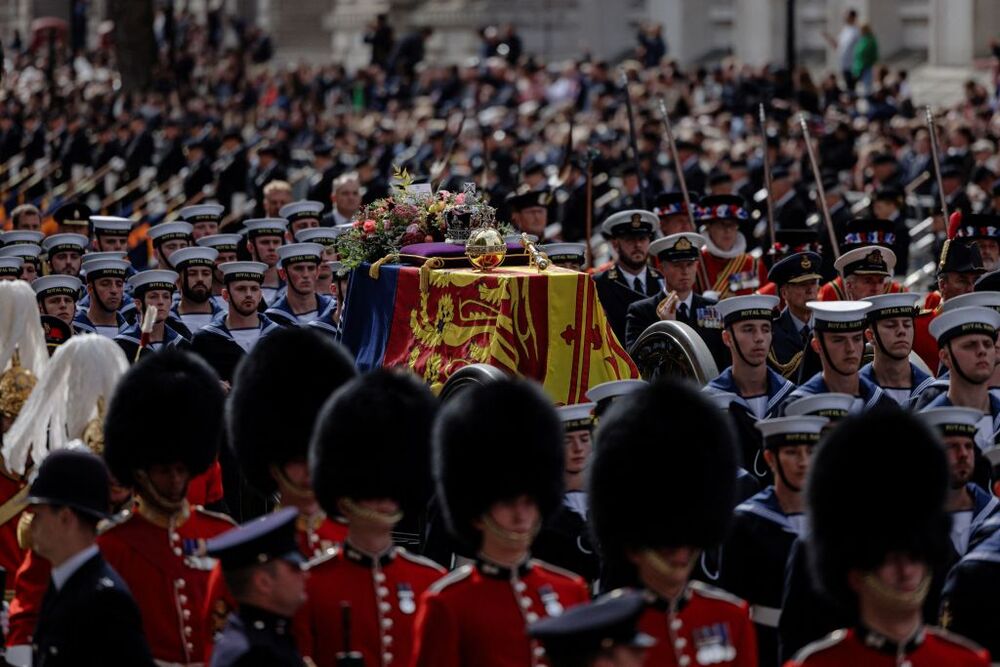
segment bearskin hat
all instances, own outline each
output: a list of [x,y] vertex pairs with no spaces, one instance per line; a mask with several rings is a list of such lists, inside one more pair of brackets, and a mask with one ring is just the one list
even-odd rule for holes
[[623,400],[618,400],[600,420],[596,434],[596,455],[591,467],[590,490],[590,517],[595,536],[604,557],[620,566],[627,550],[687,546],[709,548],[721,542],[727,530],[732,512],[737,470],[734,439],[727,420],[719,419],[718,410],[709,399],[688,383],[676,380],[663,380],[640,388]]
[[433,431],[433,472],[437,491],[449,529],[456,538],[473,548],[478,548],[481,537],[472,524],[495,503],[527,494],[536,501],[544,521],[558,508],[562,500],[564,459],[563,430],[554,407],[537,385],[522,379],[506,379],[470,387],[440,409]]
[[807,541],[807,553],[814,580],[831,601],[850,608],[854,597],[847,585],[847,574],[850,569],[869,570],[881,565],[890,552],[905,552],[934,566],[948,553],[950,520],[944,508],[947,486],[947,463],[943,448],[933,433],[915,417],[897,408],[881,408],[858,417],[850,417],[841,422],[818,447],[811,464],[806,493],[811,532]]
[[[133,471],[147,469],[154,464],[184,463],[192,476],[204,473],[216,459],[223,430],[223,406],[225,398],[218,375],[204,360],[188,351],[168,349],[140,359],[119,381],[110,401],[104,423],[105,459],[111,472],[119,483],[126,486],[134,485]],[[155,419],[158,414],[164,415],[169,422],[158,425]]]
[[410,373],[390,370],[376,370],[351,381],[337,391],[325,404],[317,420],[310,446],[310,466],[316,498],[329,515],[337,513],[336,503],[340,498],[362,499],[393,498],[408,508],[426,504],[430,486],[430,435],[438,403],[427,386]]
[[357,374],[352,358],[346,350],[320,333],[306,327],[290,327],[281,329],[259,341],[237,369],[228,403],[227,418],[229,444],[248,482],[261,494],[271,494],[278,488],[270,470],[272,466],[280,467],[292,460],[307,457],[309,442],[317,415],[330,395]]

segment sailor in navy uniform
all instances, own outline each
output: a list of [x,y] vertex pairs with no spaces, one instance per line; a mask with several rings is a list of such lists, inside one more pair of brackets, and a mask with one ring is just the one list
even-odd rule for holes
[[561,242],[559,243],[550,243],[539,246],[539,250],[545,253],[554,265],[569,269],[576,271],[583,271],[586,264],[586,244],[582,243],[575,243]]
[[[189,344],[186,338],[169,326],[168,319],[178,276],[177,272],[161,269],[154,269],[137,273],[129,279],[137,309],[140,314],[139,320],[113,339],[121,348],[130,362],[134,363],[146,354],[173,347],[188,348]],[[148,344],[142,346],[142,338],[141,326],[143,317],[149,308],[156,309],[155,322],[149,336]]]
[[[112,338],[125,331],[129,324],[121,313],[124,303],[124,299],[129,297],[125,294],[125,282],[130,264],[122,259],[88,258],[83,265],[86,276],[86,290],[91,302],[86,310],[81,300],[78,304],[77,314],[73,321],[74,333],[95,333]],[[92,321],[97,316],[101,323]]]
[[292,618],[306,599],[304,561],[295,540],[297,509],[288,507],[256,519],[208,540],[206,547],[209,556],[218,558],[230,590],[239,605],[238,611],[230,614],[225,628],[214,645],[211,667],[259,666],[301,667],[304,663],[296,648],[292,632]]
[[262,297],[261,284],[268,266],[260,262],[231,262],[220,265],[224,281],[223,295],[231,305],[228,314],[219,314],[215,320],[195,333],[192,340],[192,350],[202,356],[215,370],[223,382],[231,382],[237,365],[259,340],[280,327],[258,310]]
[[318,201],[303,200],[290,203],[281,207],[278,215],[288,221],[288,230],[286,234],[286,242],[298,241],[297,234],[301,231],[312,228],[319,228],[323,210],[324,204]]
[[247,235],[247,247],[253,261],[264,263],[267,267],[261,289],[264,303],[269,305],[276,299],[284,287],[284,283],[280,277],[278,269],[279,260],[278,249],[284,242],[288,224],[283,218],[259,218],[246,221],[244,225]]
[[191,225],[191,238],[195,242],[204,237],[218,234],[225,208],[220,204],[201,204],[184,207],[178,212],[178,219]]
[[762,460],[762,438],[754,425],[759,420],[777,416],[781,404],[794,389],[795,385],[768,367],[766,362],[771,345],[771,325],[779,297],[764,295],[732,296],[716,305],[724,324],[723,339],[730,351],[731,365],[705,387],[705,392],[730,392],[738,397],[730,406],[742,455],[741,465],[756,476],[770,481],[770,473]]
[[4,257],[0,256],[0,281],[10,281],[19,280],[23,265],[23,259],[19,257]]
[[951,538],[953,562],[965,555],[969,550],[991,535],[1000,524],[993,519],[1000,508],[1000,500],[972,481],[977,455],[975,440],[977,425],[984,414],[979,410],[961,407],[940,407],[927,409],[917,414],[923,421],[939,433],[947,455],[949,467],[949,492],[946,506],[952,518]]
[[812,301],[807,304],[813,313],[814,329],[813,338],[810,344],[815,352],[820,354],[822,369],[788,395],[786,403],[809,395],[833,392],[846,393],[857,397],[850,413],[855,414],[870,410],[879,404],[891,401],[878,386],[863,378],[859,374],[864,347],[863,332],[867,324],[866,315],[873,305],[863,301]]
[[532,546],[533,555],[547,562],[580,575],[588,582],[595,582],[600,572],[600,561],[592,544],[587,519],[588,504],[585,486],[586,477],[592,456],[592,436],[594,427],[593,402],[557,407],[565,432],[565,492],[562,505],[552,518],[542,528]]
[[[118,259],[125,260],[127,265],[125,280],[135,274],[136,270],[131,264],[126,253],[127,245],[122,244],[123,250],[103,250],[87,253],[82,257],[80,276],[82,280],[86,280],[87,267],[92,262],[104,259]],[[125,297],[119,311],[126,320],[130,323],[135,320],[136,314],[129,290],[130,288],[125,284]],[[89,310],[91,297],[88,290],[81,298],[77,305],[79,310]],[[98,240],[113,241],[112,245],[117,244],[117,237],[105,237],[97,236]],[[111,218],[109,223],[99,222],[94,224],[116,224],[117,219]],[[94,218],[101,218],[99,215]],[[132,222],[125,220],[130,224]],[[127,239],[127,235],[123,238]]]
[[595,276],[594,281],[601,304],[604,309],[611,327],[619,341],[626,341],[626,319],[629,306],[635,302],[661,293],[662,286],[658,276],[648,265],[649,246],[655,229],[659,223],[657,216],[652,212],[638,209],[618,212],[608,217],[602,225],[602,232],[609,237],[616,256],[616,263],[609,269]]
[[79,277],[83,257],[89,245],[89,238],[81,234],[71,233],[63,233],[49,236],[41,243],[46,256],[50,274],[70,275],[75,277]]
[[[993,309],[980,306],[967,306],[944,311],[930,322],[929,331],[939,344],[941,362],[949,369],[949,389],[927,404],[926,408],[961,406],[982,410],[982,406],[989,406],[989,412],[979,419],[975,442],[991,468],[1000,464],[1000,448],[996,444],[997,434],[1000,430],[1000,399],[989,390],[989,385],[996,363],[995,344],[1000,323],[1000,313]],[[975,478],[986,485],[989,477],[986,464],[980,463]]]
[[238,261],[238,246],[244,242],[243,237],[236,233],[210,235],[199,238],[196,242],[197,246],[211,248],[218,253],[214,263],[214,276],[211,301],[224,312],[228,312],[228,304],[221,295],[223,283],[223,275],[219,267],[222,263]]
[[913,321],[919,311],[917,304],[920,295],[905,292],[865,297],[864,301],[871,303],[872,307],[867,313],[868,327],[865,334],[869,342],[873,345],[874,359],[859,370],[861,377],[882,388],[886,395],[904,407],[934,382],[934,378],[909,361],[914,339]]
[[[285,292],[275,299],[265,313],[272,321],[283,326],[300,326],[309,324],[327,312],[332,296],[317,293],[315,289],[319,264],[321,263],[324,247],[318,243],[294,243],[278,248],[280,265],[279,275],[286,284]],[[333,325],[332,320],[327,324]]]
[[170,258],[173,253],[182,248],[188,247],[193,244],[192,232],[193,228],[191,224],[179,220],[171,222],[163,222],[148,228],[147,237],[152,241],[156,268],[169,269],[172,265]]
[[631,349],[645,329],[659,321],[668,319],[678,321],[691,326],[706,344],[719,368],[729,363],[729,355],[722,341],[722,321],[714,307],[715,303],[694,292],[701,248],[706,239],[699,234],[688,232],[675,234],[655,241],[649,246],[649,254],[657,259],[664,284],[663,290],[652,296],[634,302],[627,308],[625,345],[627,349]]
[[180,290],[175,292],[171,312],[169,326],[190,340],[194,333],[214,320],[223,310],[217,306],[212,298],[215,267],[219,252],[211,247],[193,246],[178,250],[171,255],[172,267],[178,272]]
[[[784,377],[793,380],[800,376],[800,370],[811,365],[808,361],[815,360],[815,356],[807,353],[812,330],[812,318],[807,303],[816,299],[819,287],[821,258],[816,252],[798,252],[785,257],[774,264],[768,275],[768,280],[774,283],[785,307],[773,323],[771,352],[768,357],[769,364]],[[806,377],[811,377],[819,368],[805,368]]]
[[30,283],[42,274],[41,267],[41,246],[33,243],[19,243],[0,248],[0,257],[19,257],[22,261],[22,270],[20,275],[20,279]]
[[642,388],[648,384],[644,379],[625,379],[608,381],[591,387],[586,394],[587,400],[595,404],[593,411],[596,422],[617,401]]
[[76,276],[61,274],[53,274],[36,279],[31,285],[35,292],[40,314],[57,317],[67,325],[71,327],[76,311],[76,304],[82,289],[82,282]]
[[331,287],[333,276],[330,267],[330,262],[336,261],[338,256],[336,246],[337,237],[340,235],[336,229],[327,227],[309,227],[295,232],[295,243],[317,243],[323,246],[322,261],[318,268],[315,291],[322,295],[332,294]]
[[828,420],[827,428],[832,427],[849,415],[855,404],[856,399],[853,395],[834,392],[814,394],[801,397],[784,405],[783,410],[785,416],[821,416]]
[[43,599],[33,639],[34,664],[49,667],[84,664],[153,666],[154,662],[144,636],[140,612],[126,584],[104,559],[95,542],[98,522],[109,515],[109,474],[101,459],[91,453],[78,450],[56,450],[43,460],[28,493],[27,503],[33,516],[30,525],[33,552],[52,564],[51,578]]
[[803,534],[805,519],[805,501],[803,490],[813,450],[828,419],[815,416],[796,416],[767,419],[756,424],[764,436],[765,460],[774,477],[774,483],[736,507],[731,530],[722,550],[722,565],[718,586],[749,602],[751,616],[756,626],[760,665],[778,665],[777,628],[781,613],[781,601],[784,588],[786,562],[795,539]]

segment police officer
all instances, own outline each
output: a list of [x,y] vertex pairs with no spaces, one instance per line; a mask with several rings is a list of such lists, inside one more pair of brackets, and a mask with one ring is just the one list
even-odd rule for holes
[[70,275],[60,275],[45,276],[36,280],[31,286],[35,291],[40,313],[56,317],[68,325],[72,325],[76,312],[76,304],[82,288],[80,279]]
[[788,402],[810,395],[832,392],[844,393],[855,396],[856,400],[851,412],[855,413],[868,410],[883,402],[890,401],[881,388],[859,375],[864,347],[863,333],[867,325],[866,315],[873,305],[867,302],[845,301],[822,302],[812,301],[807,304],[813,313],[814,331],[810,346],[820,357],[822,369],[788,395]]
[[781,614],[781,603],[785,577],[785,566],[794,540],[803,533],[805,504],[803,491],[813,449],[819,441],[822,429],[828,421],[825,417],[798,416],[767,419],[757,423],[764,439],[764,459],[772,474],[774,483],[736,507],[732,528],[723,546],[719,586],[750,603],[750,614],[756,625],[760,665],[778,665],[778,639],[776,630]]
[[[139,316],[135,323],[117,335],[114,340],[122,348],[130,362],[134,363],[147,354],[172,347],[189,348],[188,341],[168,324],[169,315],[178,276],[174,271],[162,269],[154,269],[140,272],[128,279]],[[152,328],[148,333],[148,340],[143,341],[142,323],[149,308],[155,310],[154,322]]]
[[[949,547],[949,521],[945,510],[947,470],[944,452],[928,429],[902,410],[884,410],[844,421],[816,450],[806,493],[810,527],[807,544],[817,580],[826,596],[858,614],[858,622],[804,648],[789,664],[793,667],[906,663],[918,667],[934,665],[989,665],[989,653],[949,633],[924,625],[920,609],[932,588],[933,570],[943,562]],[[903,474],[885,475],[889,469],[900,470]],[[921,494],[909,493],[912,488],[921,488]]]
[[[198,622],[213,561],[205,556],[204,541],[233,527],[231,519],[189,504],[186,497],[190,480],[208,470],[215,462],[222,433],[224,396],[218,377],[203,360],[183,350],[169,349],[139,361],[118,383],[109,403],[105,423],[104,459],[117,482],[134,490],[136,509],[125,512],[97,539],[103,555],[130,587],[142,614],[144,631],[154,658],[167,663],[197,663],[204,654],[206,638]],[[168,409],[177,419],[175,427],[149,428],[149,410]]]
[[169,269],[172,265],[170,258],[173,253],[179,249],[191,246],[193,242],[192,234],[193,226],[187,222],[179,221],[161,223],[150,227],[146,235],[152,242],[156,266],[162,269]]
[[193,246],[176,250],[170,257],[174,269],[179,275],[179,297],[174,300],[171,309],[171,320],[175,329],[189,340],[199,330],[210,323],[223,312],[213,299],[215,264],[219,254],[213,247]]
[[279,275],[286,285],[285,292],[272,301],[266,312],[267,316],[276,323],[283,326],[300,326],[309,324],[326,314],[328,318],[332,299],[331,295],[318,293],[316,289],[316,280],[324,249],[319,243],[294,243],[277,248],[280,264]]
[[43,249],[46,253],[50,274],[58,274],[79,277],[81,268],[82,258],[86,252],[90,240],[83,234],[69,233],[51,235],[42,242]]
[[253,261],[265,263],[266,268],[262,284],[263,300],[265,304],[270,304],[276,299],[284,285],[278,271],[280,258],[277,250],[283,243],[286,235],[288,224],[283,218],[259,218],[245,221],[247,247]]
[[230,306],[227,315],[218,314],[217,318],[194,334],[192,341],[192,349],[206,360],[216,371],[223,382],[231,382],[238,363],[261,339],[280,328],[264,314],[257,312],[263,296],[261,286],[268,266],[261,262],[230,262],[221,265],[224,285],[222,296]]
[[[524,380],[509,379],[472,387],[444,406],[437,417],[433,443],[434,473],[450,531],[477,556],[476,563],[462,566],[434,584],[422,597],[417,609],[412,667],[455,667],[472,663],[486,667],[505,665],[541,665],[543,649],[527,635],[527,625],[541,618],[558,614],[588,598],[585,582],[576,575],[530,558],[529,548],[539,528],[561,503],[564,462],[562,429],[553,407],[539,388]],[[485,413],[509,416],[483,428],[482,418]]]
[[560,616],[541,620],[529,626],[529,634],[542,643],[552,667],[638,667],[644,663],[646,651],[656,643],[655,639],[637,630],[637,622],[645,606],[645,602],[640,592],[617,589],[593,602],[578,605]]
[[[775,263],[769,272],[768,278],[776,287],[776,291],[784,304],[783,309],[772,325],[772,342],[768,360],[769,364],[784,377],[790,379],[798,377],[805,361],[812,358],[807,352],[812,332],[812,314],[807,304],[816,299],[820,277],[821,256],[813,252],[801,252],[792,254]],[[818,369],[807,369],[808,378]]]
[[768,478],[768,471],[760,464],[762,438],[754,425],[759,420],[777,416],[782,403],[796,386],[766,365],[771,345],[771,326],[779,297],[763,295],[732,296],[720,302],[716,307],[724,321],[723,340],[730,352],[731,365],[707,384],[705,391],[733,393],[736,397],[730,406],[741,448],[742,459],[741,466],[759,477]]
[[[310,465],[318,500],[328,513],[344,515],[349,528],[342,549],[330,549],[311,563],[307,590],[309,598],[295,632],[301,652],[319,666],[336,667],[338,652],[359,651],[365,665],[386,667],[408,661],[413,645],[417,601],[446,571],[437,564],[393,545],[393,531],[406,513],[417,513],[426,505],[430,491],[430,436],[438,403],[425,385],[409,373],[381,368],[349,382],[327,401],[316,423],[310,447]],[[344,608],[350,609],[350,637],[344,635]]]
[[722,322],[714,307],[715,303],[694,292],[699,267],[700,249],[705,242],[704,236],[692,233],[679,233],[655,241],[650,245],[649,254],[657,258],[664,285],[663,290],[652,296],[636,301],[629,305],[626,318],[626,347],[631,349],[645,329],[660,320],[675,320],[691,326],[707,345],[718,366],[725,366],[728,362],[728,355],[722,340]]
[[123,307],[125,283],[130,267],[129,263],[122,259],[107,259],[95,258],[85,262],[86,284],[89,305],[85,311],[81,305],[73,321],[74,330],[78,333],[96,333],[113,339],[129,325],[119,310]]
[[656,215],[645,210],[627,210],[609,216],[602,226],[602,231],[611,241],[615,256],[615,264],[607,270],[595,276],[594,280],[600,302],[606,313],[610,324],[619,341],[626,341],[626,320],[628,307],[633,303],[644,298],[660,294],[662,288],[658,277],[648,264],[649,248],[655,226],[659,224]]
[[35,553],[52,565],[51,578],[42,603],[38,624],[33,635],[34,664],[48,666],[89,664],[154,665],[144,636],[140,611],[122,578],[106,562],[96,544],[98,522],[108,516],[110,480],[104,462],[92,453],[78,450],[58,450],[48,455],[42,462],[26,500],[32,517],[30,524],[31,545]]
[[247,523],[211,539],[206,544],[207,555],[218,559],[228,585],[239,603],[239,610],[229,616],[224,630],[216,642],[211,666],[216,667],[254,666],[299,667],[305,664],[296,648],[291,631],[292,617],[306,600],[304,559],[297,547],[294,537],[297,509],[285,508],[277,512]]
[[[714,548],[723,540],[730,521],[736,478],[736,452],[727,423],[718,418],[718,409],[701,393],[681,382],[668,380],[647,385],[630,394],[627,401],[619,401],[602,417],[590,483],[591,519],[609,577],[602,577],[602,586],[637,585],[645,590],[647,603],[639,622],[639,629],[657,639],[657,645],[648,651],[647,664],[670,667],[696,664],[757,665],[757,645],[747,603],[715,588],[689,579],[704,550]],[[667,484],[663,483],[663,469],[682,471]],[[674,508],[662,513],[655,508]]]
[[905,407],[935,381],[933,377],[909,361],[914,336],[913,321],[918,311],[917,305],[918,295],[904,293],[868,296],[864,300],[872,304],[872,308],[867,312],[868,327],[864,335],[873,347],[874,359],[860,369],[860,376],[878,386],[893,400]]
[[191,240],[196,243],[201,238],[218,234],[225,207],[219,204],[201,204],[183,207],[178,214],[178,219],[191,225]]
[[561,506],[550,521],[543,526],[532,547],[534,555],[544,561],[579,574],[589,583],[596,581],[599,575],[600,563],[589,534],[587,496],[585,488],[586,477],[592,458],[592,438],[595,423],[593,413],[595,403],[582,403],[574,405],[562,406],[556,408],[564,427],[565,459],[564,479],[566,492]]

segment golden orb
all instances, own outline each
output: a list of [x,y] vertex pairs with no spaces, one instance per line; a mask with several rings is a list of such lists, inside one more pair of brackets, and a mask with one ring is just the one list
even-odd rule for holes
[[501,234],[493,227],[484,227],[472,230],[465,247],[465,252],[471,264],[481,271],[489,271],[498,267],[503,263],[507,251],[507,247]]

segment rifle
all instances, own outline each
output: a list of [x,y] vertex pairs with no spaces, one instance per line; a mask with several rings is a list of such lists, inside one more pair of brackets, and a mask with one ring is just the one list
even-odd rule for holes
[[362,654],[358,651],[351,650],[351,607],[349,602],[343,601],[341,605],[342,632],[344,640],[344,651],[336,653],[335,662],[336,667],[364,667],[364,660]]

